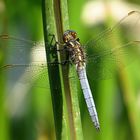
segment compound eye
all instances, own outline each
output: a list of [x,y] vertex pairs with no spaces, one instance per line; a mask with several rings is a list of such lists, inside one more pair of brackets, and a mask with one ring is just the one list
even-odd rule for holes
[[77,35],[76,32],[71,32],[71,34],[73,37],[75,39]]
[[68,42],[67,41],[67,38],[64,34],[63,39],[64,43]]

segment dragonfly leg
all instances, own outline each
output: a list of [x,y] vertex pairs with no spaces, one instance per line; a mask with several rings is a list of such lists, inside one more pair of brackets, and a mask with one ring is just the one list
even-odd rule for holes
[[[52,50],[52,55],[55,59],[56,52],[57,51],[61,53],[63,53],[68,52],[66,53],[70,52],[67,50],[67,46],[63,43],[61,43],[57,41],[56,42],[56,38],[54,34],[49,34],[49,36],[52,36],[50,43],[50,47],[51,45],[50,50],[51,52]],[[53,65],[58,64],[64,65],[68,64],[72,64],[72,63],[69,59],[69,55],[66,55],[66,60],[65,60],[62,62],[58,62],[58,59],[56,59],[57,60],[52,63],[48,63]],[[58,49],[57,45],[61,46],[63,47],[59,47]]]
[[78,38],[75,40],[79,42],[81,40]]
[[52,37],[50,43],[51,45],[54,39],[55,43],[56,41],[57,43],[55,35],[53,34],[51,34],[47,35]]
[[72,64],[70,60],[65,60],[59,63],[62,65],[71,64]]
[[50,42],[50,44],[52,44],[54,40],[55,44],[56,44],[60,46],[64,46],[64,43],[61,43],[57,41],[55,35],[54,34],[50,34],[48,35],[52,37],[52,38]]
[[[59,43],[61,42],[56,41],[56,38],[54,34],[50,34],[48,35],[52,37],[49,45],[51,46],[50,50],[52,51],[56,51],[61,52],[65,50],[64,45],[64,43]],[[56,49],[58,48],[57,45],[64,47],[60,49]],[[54,42],[54,43],[53,44],[53,42]]]
[[60,64],[61,65],[72,64],[70,60],[65,60],[61,62],[53,61],[55,62],[46,62],[51,65],[56,65]]

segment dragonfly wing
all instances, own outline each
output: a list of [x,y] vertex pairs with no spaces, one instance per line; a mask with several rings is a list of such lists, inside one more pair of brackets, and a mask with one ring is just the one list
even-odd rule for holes
[[23,39],[21,38],[17,38],[13,36],[5,35],[0,35],[0,40],[1,46],[0,46],[5,52],[5,53],[10,61],[6,62],[9,63],[25,63],[25,61],[29,61],[29,59],[33,59],[30,57],[34,57],[32,56],[42,53],[44,54],[45,52],[45,48],[43,42],[39,42],[28,40]]
[[6,65],[0,68],[1,71],[5,71],[7,73],[8,77],[7,77],[9,81],[18,81],[18,83],[26,85],[30,85],[30,87],[36,87],[47,88],[50,86],[46,83],[48,83],[48,70],[46,64],[8,64],[10,65]]
[[133,41],[131,42],[130,42],[121,46],[119,46],[115,48],[106,50],[107,51],[101,51],[97,53],[95,54],[97,55],[92,55],[89,57],[87,57],[87,70],[88,70],[93,73],[94,73],[94,75],[93,79],[98,80],[103,79],[107,79],[112,78],[113,74],[119,70],[119,68],[123,68],[127,66],[132,62],[137,59],[140,53],[140,41]]
[[[92,39],[87,42],[86,47],[88,53],[87,59],[87,63],[90,65],[92,65],[91,68],[87,66],[88,70],[94,72],[94,78],[95,80],[100,79],[106,79],[111,78],[113,73],[116,69],[116,64],[118,65],[125,66],[127,65],[134,60],[135,57],[129,57],[131,56],[130,54],[134,55],[136,52],[140,52],[138,50],[140,47],[140,37],[137,41],[136,38],[138,36],[133,36],[139,28],[137,27],[140,27],[140,20],[139,22],[140,17],[140,13],[137,11],[133,11],[129,13],[116,24],[111,28],[109,28],[102,33],[98,35],[96,39]],[[121,34],[122,29],[121,31],[120,29],[126,24],[128,28],[127,27],[124,31],[125,34]],[[124,63],[123,58],[125,58],[126,56],[129,61],[127,62]],[[133,53],[134,51],[135,49],[135,53]]]
[[[95,52],[93,53],[96,54],[96,51],[105,50],[110,47],[110,42],[112,47],[112,43],[119,43],[118,40],[125,41],[130,40],[128,41],[140,40],[139,36],[137,35],[137,31],[140,31],[139,29],[140,25],[140,12],[138,11],[131,11],[118,22],[113,26],[104,30],[104,31],[100,33],[95,37],[95,36],[91,38],[91,39],[86,42],[85,47],[87,49],[94,48]],[[123,35],[121,37],[121,29],[123,29],[123,31],[125,27],[126,29]]]
[[7,55],[6,60],[6,61],[3,67],[0,68],[0,70],[5,71],[7,72],[11,81],[19,79],[18,82],[22,84],[26,84],[35,85],[37,84],[38,87],[46,87],[45,82],[43,83],[38,84],[34,81],[37,81],[38,78],[42,79],[40,81],[46,80],[47,78],[47,66],[45,50],[44,44],[41,42],[37,42],[16,37],[7,35],[0,35],[1,48],[4,50],[6,55]]

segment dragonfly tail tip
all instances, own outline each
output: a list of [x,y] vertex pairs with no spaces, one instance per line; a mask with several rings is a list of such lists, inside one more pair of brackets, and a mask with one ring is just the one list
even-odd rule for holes
[[100,126],[97,126],[96,129],[99,133],[100,131]]

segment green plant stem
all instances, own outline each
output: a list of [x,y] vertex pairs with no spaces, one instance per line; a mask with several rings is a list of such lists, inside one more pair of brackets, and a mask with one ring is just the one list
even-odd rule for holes
[[140,121],[139,120],[139,108],[137,106],[135,95],[135,93],[134,93],[132,85],[129,78],[128,77],[127,73],[122,68],[119,74],[119,79],[120,77],[121,84],[123,91],[123,95],[125,103],[127,107],[128,114],[132,129],[132,131],[134,135],[135,140],[139,140],[140,139],[140,135],[139,131],[140,129],[140,125],[138,125]]
[[[69,66],[67,65],[62,67],[60,66],[55,65],[55,66],[48,65],[48,70],[51,88],[52,101],[54,113],[55,127],[56,135],[56,139],[60,140],[62,139],[67,140],[65,139],[78,140],[82,140],[82,136],[83,138],[81,123],[80,114],[78,102],[78,98],[76,84],[71,79],[69,82]],[[64,53],[60,54],[60,57],[55,54],[55,59],[51,57],[51,53],[48,48],[52,46],[49,45],[50,40],[49,38],[49,34],[53,34],[57,37],[57,41],[61,43],[63,42],[62,37],[65,30],[69,29],[68,11],[67,6],[67,0],[59,1],[61,0],[42,0],[42,6],[44,33],[45,40],[46,44],[47,60],[50,62],[52,62],[59,58],[60,61],[64,61],[66,57]],[[58,47],[62,47],[64,46],[60,46]],[[72,73],[71,71],[70,74]]]
[[[58,65],[49,65],[48,63],[48,69],[50,85],[52,101],[53,106],[54,118],[55,124],[56,138],[57,140],[61,140],[62,124],[62,92],[61,87],[60,74]],[[47,60],[49,62],[53,62],[58,58],[57,54],[53,54],[56,56],[52,56],[51,51],[50,53],[50,48],[53,47],[51,43],[50,43],[52,38],[53,37],[48,34],[56,34],[55,21],[53,7],[53,0],[42,0],[42,14],[43,20],[44,36],[46,52]]]

